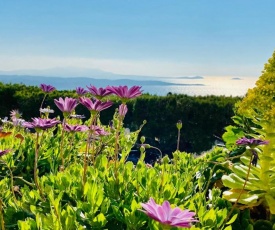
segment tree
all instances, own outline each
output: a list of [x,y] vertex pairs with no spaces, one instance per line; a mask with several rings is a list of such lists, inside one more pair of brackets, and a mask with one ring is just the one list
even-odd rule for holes
[[267,120],[275,120],[275,50],[272,56],[264,66],[264,71],[263,69],[262,74],[257,81],[256,85],[253,89],[249,89],[247,94],[245,98],[237,105],[237,113],[250,117],[257,115],[262,117]]

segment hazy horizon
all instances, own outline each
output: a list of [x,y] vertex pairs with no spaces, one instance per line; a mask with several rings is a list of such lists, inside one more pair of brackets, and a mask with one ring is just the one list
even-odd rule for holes
[[275,33],[273,26],[275,22],[273,11],[275,7],[275,1],[267,0],[263,2],[246,0],[219,1],[215,0],[210,2],[205,0],[193,1],[172,0],[132,1],[117,0],[113,1],[86,1],[82,0],[76,1],[67,0],[53,1],[16,0],[16,1],[0,1],[0,71],[12,71],[25,69],[40,70],[44,69],[61,68],[97,69],[116,74],[164,77],[168,78],[179,76],[202,76],[221,77],[225,76],[240,77],[256,77],[260,76],[263,66],[271,56],[275,47],[274,43]]

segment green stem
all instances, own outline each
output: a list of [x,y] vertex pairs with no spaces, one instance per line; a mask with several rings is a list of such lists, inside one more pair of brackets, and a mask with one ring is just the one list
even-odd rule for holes
[[[48,94],[45,94],[42,101],[41,106],[40,104],[40,109],[42,109],[43,104],[47,95]],[[40,111],[40,116],[41,118],[42,114]]]
[[3,203],[1,197],[0,199],[0,213],[1,225],[1,229],[4,230],[5,230],[4,218],[3,213]]
[[114,167],[115,173],[114,171],[115,175],[115,179],[118,184],[118,162],[119,164],[118,159],[118,143],[119,135],[121,127],[122,121],[120,115],[119,117],[118,120],[119,118],[118,126],[116,130],[115,146],[115,160],[114,158],[115,169]]
[[60,149],[61,165],[59,169],[61,170],[59,171],[64,171],[64,158],[63,154],[64,138],[64,131],[65,133],[64,127],[66,122],[66,118],[64,116],[63,125],[62,123],[61,138]]
[[177,146],[177,151],[179,151],[180,137],[180,129],[178,129],[178,133]]
[[208,181],[204,191],[204,195],[205,197],[208,190],[208,188],[211,182],[211,179],[214,173],[215,169],[217,165],[218,164],[215,164],[212,169],[211,172],[209,179],[210,178]]
[[158,148],[150,145],[150,149],[151,148],[158,150],[160,154],[160,159],[162,159],[162,155],[163,155],[161,150]]
[[39,185],[38,176],[37,169],[38,171],[38,164],[39,148],[39,132],[36,132],[37,135],[36,136],[35,154],[34,169],[34,179],[36,186],[39,191],[41,197],[44,199],[43,193]]
[[93,132],[92,127],[96,118],[96,114],[91,113],[92,119],[91,118],[90,130],[88,132],[88,136],[86,144],[86,149],[84,154],[83,169],[82,183],[83,185],[84,186],[86,182],[86,178],[87,166],[88,166],[87,161],[87,156],[89,152],[90,144],[91,139],[92,135]]

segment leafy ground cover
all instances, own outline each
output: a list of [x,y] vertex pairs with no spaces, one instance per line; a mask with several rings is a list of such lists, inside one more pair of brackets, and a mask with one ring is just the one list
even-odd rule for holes
[[[242,230],[275,229],[275,164],[274,160],[275,122],[272,116],[274,102],[269,97],[269,106],[265,107],[250,103],[248,98],[256,98],[262,101],[271,94],[261,93],[271,89],[275,81],[274,69],[275,55],[269,61],[255,89],[249,92],[248,96],[236,108],[236,113],[233,119],[235,125],[228,126],[223,136],[226,146],[215,148],[199,156],[179,151],[178,144],[171,158],[162,154],[161,150],[147,143],[145,137],[138,137],[146,122],[141,123],[137,130],[131,131],[124,127],[124,119],[128,112],[127,102],[132,99],[141,95],[141,89],[137,85],[129,89],[125,86],[101,88],[90,86],[87,90],[77,87],[75,97],[55,98],[55,108],[43,107],[44,99],[55,90],[53,86],[42,84],[41,89],[44,94],[39,110],[41,115],[29,121],[23,120],[19,111],[13,110],[7,118],[1,119],[0,146],[0,223],[1,229],[20,229],[24,230],[45,229],[130,229],[209,229],[238,229]],[[108,109],[112,104],[111,98],[115,97],[121,101],[109,124],[103,124],[100,117],[101,111]],[[158,159],[150,165],[144,162],[147,150],[154,148],[160,153]],[[90,113],[90,118],[83,123],[83,116],[74,113],[77,106],[84,106]],[[139,145],[139,161],[131,162],[128,157],[134,145]],[[179,121],[175,126],[180,138],[180,131],[184,124]],[[62,113],[62,117],[54,117],[53,110],[59,109]]]

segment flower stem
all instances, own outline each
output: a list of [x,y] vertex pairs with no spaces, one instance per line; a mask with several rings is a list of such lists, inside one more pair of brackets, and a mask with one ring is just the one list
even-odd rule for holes
[[1,197],[0,199],[0,213],[1,225],[1,229],[4,230],[5,230],[4,218],[3,213],[3,203]]
[[178,129],[178,133],[177,146],[177,151],[179,151],[180,137],[180,129]]
[[41,197],[44,199],[43,193],[39,185],[38,178],[38,172],[37,174],[38,167],[38,163],[39,147],[39,132],[36,132],[37,135],[36,136],[35,152],[34,170],[34,179],[36,186],[39,191]]
[[[40,108],[41,110],[43,105],[43,104],[47,95],[48,94],[45,94],[41,103]],[[40,111],[40,116],[41,118],[42,114]]]
[[115,168],[114,167],[115,179],[118,184],[118,162],[119,164],[118,159],[118,143],[119,135],[121,127],[122,121],[121,117],[119,115],[118,121],[119,119],[118,125],[116,130],[115,143],[115,151],[114,164],[115,164],[114,166]]
[[66,119],[65,116],[62,124],[61,137],[60,149],[61,165],[59,169],[61,170],[59,171],[63,171],[64,169],[64,158],[63,154],[64,138],[64,128],[66,121]]
[[96,118],[96,114],[91,114],[92,116],[90,127],[90,129],[88,133],[88,136],[86,145],[86,149],[84,154],[83,169],[82,183],[83,185],[84,186],[86,182],[86,178],[87,166],[88,166],[87,161],[87,156],[89,152],[90,144],[91,139],[93,130],[92,130],[94,122],[94,121]]

